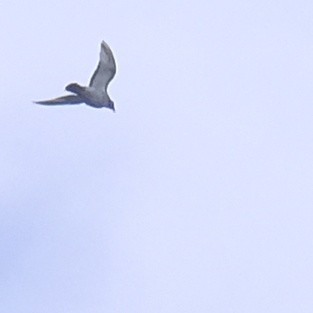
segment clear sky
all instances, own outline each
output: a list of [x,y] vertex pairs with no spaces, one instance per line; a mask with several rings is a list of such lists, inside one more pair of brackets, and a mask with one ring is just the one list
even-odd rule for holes
[[[34,1],[2,0],[0,6],[1,73],[0,196],[0,313],[197,313],[311,313],[313,309],[313,87],[313,1],[225,0],[109,1]],[[98,62],[101,39],[112,47],[119,71],[109,87],[109,93],[116,106],[116,113],[106,109],[97,110],[84,105],[57,107],[38,106],[31,102],[65,95],[64,87],[71,82],[87,84]]]

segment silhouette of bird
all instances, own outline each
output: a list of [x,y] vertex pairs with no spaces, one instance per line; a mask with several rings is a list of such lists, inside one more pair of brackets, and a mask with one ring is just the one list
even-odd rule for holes
[[97,108],[107,108],[111,109],[115,112],[114,102],[110,98],[107,92],[108,85],[115,75],[116,71],[116,64],[114,59],[113,54],[109,46],[103,40],[101,44],[100,56],[100,60],[96,69],[90,81],[89,86],[81,86],[76,83],[72,83],[66,86],[65,90],[73,93],[73,94],[60,97],[49,100],[41,101],[35,101],[36,104],[47,105],[74,105],[84,103],[92,107]]

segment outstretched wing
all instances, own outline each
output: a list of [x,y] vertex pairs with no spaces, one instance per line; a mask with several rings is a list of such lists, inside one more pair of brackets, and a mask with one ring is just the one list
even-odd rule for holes
[[101,44],[100,59],[97,68],[92,77],[89,86],[101,90],[106,90],[109,83],[113,78],[116,72],[116,64],[114,59],[113,54],[109,46],[108,46],[103,40]]
[[80,97],[79,97],[75,95],[69,95],[67,96],[59,97],[54,99],[42,101],[36,101],[33,103],[44,105],[70,105],[83,103],[83,102]]

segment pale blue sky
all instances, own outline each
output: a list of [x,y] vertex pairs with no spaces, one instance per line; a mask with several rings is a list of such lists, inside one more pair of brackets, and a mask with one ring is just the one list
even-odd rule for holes
[[[13,313],[241,313],[313,312],[313,261],[313,87],[313,1],[173,1],[71,1],[4,1],[0,5],[1,74],[0,192],[0,312]],[[108,42],[115,54],[118,71],[108,90],[116,108],[116,114],[107,109],[97,110],[86,106],[50,107],[34,105],[32,101],[64,95],[64,88],[69,82],[87,83],[97,65],[101,40]]]

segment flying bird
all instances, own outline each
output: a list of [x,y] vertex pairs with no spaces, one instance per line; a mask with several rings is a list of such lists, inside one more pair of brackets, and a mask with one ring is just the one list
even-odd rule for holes
[[81,86],[76,83],[72,83],[66,86],[65,90],[71,92],[72,94],[56,98],[50,100],[40,101],[35,101],[36,104],[47,105],[74,105],[84,103],[92,107],[97,108],[107,108],[111,109],[115,112],[114,102],[110,98],[107,92],[108,85],[115,75],[116,71],[116,64],[114,59],[113,54],[109,46],[103,40],[101,44],[100,56],[100,60],[96,69],[90,81],[89,86]]

